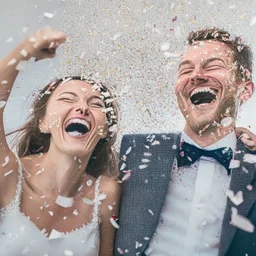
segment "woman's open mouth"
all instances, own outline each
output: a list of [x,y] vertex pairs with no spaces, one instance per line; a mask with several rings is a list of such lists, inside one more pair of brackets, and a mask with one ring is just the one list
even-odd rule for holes
[[70,136],[75,137],[79,137],[83,136],[90,131],[90,125],[86,120],[77,118],[73,118],[68,121],[66,125],[65,130]]

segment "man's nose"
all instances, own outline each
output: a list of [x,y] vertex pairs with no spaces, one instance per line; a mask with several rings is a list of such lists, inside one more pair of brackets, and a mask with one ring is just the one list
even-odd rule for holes
[[199,68],[195,68],[191,74],[190,78],[191,84],[196,85],[207,82],[208,80],[207,76],[206,76],[204,71],[203,69],[198,67]]

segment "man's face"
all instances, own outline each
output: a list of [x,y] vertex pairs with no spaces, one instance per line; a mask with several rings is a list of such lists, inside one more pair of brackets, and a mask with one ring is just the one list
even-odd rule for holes
[[238,89],[241,88],[236,81],[236,68],[234,64],[234,59],[232,50],[227,44],[216,41],[209,40],[197,42],[193,45],[188,47],[186,50],[179,67],[178,78],[175,85],[175,91],[177,98],[179,107],[186,120],[186,124],[191,130],[197,134],[200,134],[206,130],[210,131],[216,128],[216,123],[220,124],[222,119],[225,117],[235,118],[238,101]]

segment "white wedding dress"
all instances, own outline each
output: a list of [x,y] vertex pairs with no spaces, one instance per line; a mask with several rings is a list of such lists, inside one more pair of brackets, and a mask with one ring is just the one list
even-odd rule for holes
[[95,189],[95,197],[93,209],[93,218],[89,223],[71,232],[63,233],[54,230],[48,238],[44,230],[39,230],[37,226],[31,221],[24,214],[20,212],[20,204],[22,189],[22,181],[23,169],[21,161],[18,158],[19,169],[18,182],[15,196],[8,206],[0,208],[0,255],[3,256],[77,256],[99,256],[99,250],[100,239],[99,232],[99,208],[100,202],[99,198],[100,194],[99,188],[100,184],[100,177],[96,180]]

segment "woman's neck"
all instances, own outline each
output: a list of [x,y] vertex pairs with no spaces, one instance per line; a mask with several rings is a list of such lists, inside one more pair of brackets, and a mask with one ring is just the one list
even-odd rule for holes
[[[78,157],[76,157],[64,154],[55,150],[53,151],[49,149],[48,153],[44,153],[41,157],[35,156],[34,160],[37,165],[33,176],[30,177],[32,184],[36,184],[36,188],[42,193],[46,194],[54,198],[60,195],[67,197],[74,197],[78,192],[78,190],[81,185],[86,174],[85,170],[89,160],[89,157],[83,160]],[[40,168],[39,174],[35,175],[38,171],[38,168]]]

